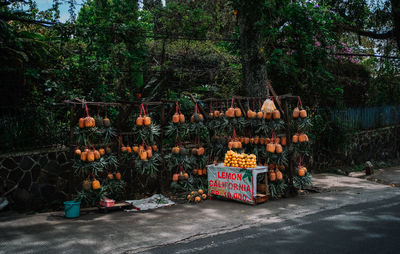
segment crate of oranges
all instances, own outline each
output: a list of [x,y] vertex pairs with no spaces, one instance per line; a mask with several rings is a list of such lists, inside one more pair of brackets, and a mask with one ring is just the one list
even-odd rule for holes
[[225,154],[224,165],[224,166],[231,167],[250,168],[255,168],[257,164],[256,159],[256,155],[252,154],[249,155],[244,153],[237,153],[231,150],[230,150]]

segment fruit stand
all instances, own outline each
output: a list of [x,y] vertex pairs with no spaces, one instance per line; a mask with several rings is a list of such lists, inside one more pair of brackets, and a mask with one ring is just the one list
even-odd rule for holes
[[228,199],[232,199],[241,202],[255,205],[255,204],[264,202],[268,200],[268,188],[265,188],[264,193],[258,193],[257,186],[257,178],[258,174],[265,174],[265,185],[268,186],[267,181],[267,177],[268,167],[258,166],[254,168],[242,168],[230,167],[224,166],[222,163],[209,165],[207,166],[208,172],[208,193],[209,197],[220,196]]
[[[288,94],[279,96],[273,92],[273,96],[255,97],[234,96],[230,99],[210,98],[199,101],[190,96],[188,100],[182,102],[172,101],[116,103],[92,102],[78,100],[65,102],[71,106],[71,151],[76,154],[74,162],[75,179],[82,181],[82,190],[78,194],[79,200],[90,200],[87,204],[94,204],[104,198],[120,200],[124,193],[145,192],[151,187],[153,191],[162,192],[170,182],[170,188],[180,192],[186,192],[188,202],[200,202],[208,197],[204,194],[194,190],[203,190],[212,196],[221,196],[251,204],[255,204],[284,196],[296,195],[298,190],[311,183],[311,176],[303,165],[307,163],[307,150],[311,148],[306,133],[311,123],[299,97]],[[297,105],[290,107],[289,103],[296,101]]]

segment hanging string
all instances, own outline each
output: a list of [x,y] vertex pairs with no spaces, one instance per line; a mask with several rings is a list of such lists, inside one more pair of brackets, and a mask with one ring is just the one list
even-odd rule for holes
[[301,96],[298,96],[298,101],[297,106],[298,108],[300,104],[301,110],[303,108],[302,103],[300,97]]
[[143,104],[141,104],[143,115],[144,118],[146,116],[146,112]]
[[85,110],[88,118],[90,115],[89,116],[89,111],[87,105],[87,104],[85,104]]
[[300,154],[299,158],[299,162],[298,167],[300,168],[302,165],[302,157]]
[[234,96],[232,96],[231,105],[231,109],[234,105]]
[[143,105],[144,104],[141,104],[140,109],[140,117],[142,117],[143,109],[142,111]]
[[180,107],[177,101],[176,104],[176,113],[182,114],[181,113]]
[[270,142],[271,143],[275,143],[276,135],[274,131],[272,131],[272,136]]

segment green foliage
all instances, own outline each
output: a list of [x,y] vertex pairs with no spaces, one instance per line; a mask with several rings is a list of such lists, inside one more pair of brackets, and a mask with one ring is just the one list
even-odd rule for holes
[[84,178],[88,175],[89,175],[93,174],[97,176],[101,174],[106,172],[111,169],[116,169],[118,166],[118,162],[116,156],[111,154],[112,155],[107,155],[103,156],[98,160],[96,160],[93,162],[82,161],[78,158],[75,159],[73,164],[74,174],[78,175]]
[[74,130],[75,136],[75,141],[77,144],[81,144],[84,146],[89,146],[89,147],[94,144],[103,143],[109,143],[112,139],[116,137],[116,132],[114,128],[112,127],[97,127],[97,126],[89,128],[86,128],[80,129],[77,125]]
[[[267,152],[264,153],[265,162],[268,164],[271,163],[279,165],[283,165],[287,166],[288,164],[288,152],[285,148],[281,154],[278,154],[274,153],[274,154]],[[265,151],[265,146],[264,149]]]
[[152,144],[156,144],[155,143],[156,138],[160,136],[160,127],[159,125],[152,122],[150,126],[137,126],[135,125],[132,131],[134,132],[134,138],[133,142],[137,144],[141,145],[143,141],[148,145]]
[[[145,88],[145,93],[150,99],[161,98],[176,100],[180,102],[182,108],[186,110],[185,104],[191,104],[191,102],[178,100],[182,97],[182,92],[189,92],[198,98],[210,95],[215,95],[226,98],[239,93],[241,86],[241,67],[239,57],[230,53],[223,47],[221,47],[209,41],[188,41],[184,40],[168,41],[165,45],[160,41],[149,41],[145,42],[149,49],[149,53],[154,58],[162,56],[163,52],[165,53],[165,59],[163,63],[157,60],[151,63],[152,67],[150,71],[152,76]],[[212,68],[211,72],[208,70]]]
[[203,122],[200,122],[196,123],[192,123],[190,126],[189,134],[194,140],[196,137],[200,137],[201,140],[207,142],[208,142],[209,136],[209,131],[205,124]]
[[46,147],[55,144],[66,144],[68,139],[69,129],[68,115],[69,111],[64,107],[45,105],[38,105],[34,107],[24,107],[20,108],[6,107],[1,109],[0,124],[0,152],[11,152],[17,150],[25,150],[40,147]]
[[311,174],[307,172],[305,176],[297,176],[297,175],[293,177],[294,185],[298,190],[302,190],[306,187],[310,187],[312,184],[312,176]]
[[179,3],[174,1],[168,1],[166,7],[167,8],[160,8],[155,10],[154,16],[159,17],[159,25],[156,29],[163,34],[171,34],[183,36],[194,37],[204,37],[206,34],[211,23],[211,17],[205,12],[199,8],[191,8],[188,4],[183,2]]
[[227,139],[225,137],[219,138],[215,138],[215,137],[211,139],[211,144],[208,149],[208,152],[211,158],[216,160],[219,161],[223,160],[224,156],[228,149]]
[[156,174],[159,170],[161,163],[162,159],[160,155],[158,153],[154,153],[152,157],[151,158],[144,161],[143,161],[137,156],[135,157],[137,157],[135,161],[135,168],[141,175],[145,175],[154,178],[157,176]]
[[166,128],[165,133],[165,135],[169,137],[174,141],[175,141],[180,137],[181,139],[185,139],[189,132],[189,129],[188,124],[184,124],[180,123],[175,124],[172,122],[170,122]]
[[321,152],[328,152],[345,151],[348,146],[350,145],[348,141],[349,141],[354,131],[347,123],[339,119],[332,119],[328,111],[321,111],[312,118],[312,127],[310,135],[310,140],[312,140],[315,145],[317,150],[321,150]]
[[195,176],[191,175],[188,180],[183,180],[176,182],[171,182],[171,188],[176,192],[183,192],[196,191],[200,189],[201,189],[207,193],[208,185],[208,183],[207,178],[203,177]]
[[[146,52],[143,46],[144,38],[136,35],[143,30],[138,21],[137,2],[114,0],[112,1],[89,1],[82,6],[75,24],[68,24],[74,27],[70,32],[74,39],[67,40],[65,46],[66,54],[60,64],[56,82],[62,86],[58,88],[70,91],[68,96],[78,96],[91,100],[97,100],[114,101],[120,99],[134,99],[143,84],[143,78],[142,67],[145,63]],[[75,84],[86,84],[79,86]]]
[[287,185],[285,181],[283,180],[276,180],[278,181],[269,182],[269,191],[270,195],[274,198],[278,198],[281,195],[286,191]]

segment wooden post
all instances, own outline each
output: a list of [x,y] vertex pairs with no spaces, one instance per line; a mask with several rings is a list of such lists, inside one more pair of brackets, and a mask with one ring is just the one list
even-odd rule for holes
[[75,120],[74,116],[75,112],[74,114],[74,107],[76,107],[72,104],[70,104],[70,139],[69,143],[70,151],[72,152],[74,148],[72,146],[74,142],[73,143],[74,137],[74,118]]
[[[74,132],[75,116],[74,118],[75,113],[74,111],[75,105],[71,104],[70,105],[70,140],[69,142],[70,154],[72,154],[74,149],[73,147],[74,141]],[[69,174],[68,175],[68,194],[71,194],[73,190],[72,182],[73,178],[73,174],[71,173]]]
[[[161,107],[161,114],[160,119],[161,125],[160,138],[161,142],[159,142],[159,153],[162,154],[163,152],[163,144],[162,140],[164,139],[164,128],[167,122],[168,122],[165,116],[165,106],[164,102],[162,102]],[[163,179],[163,172],[167,170],[166,166],[165,157],[166,156],[162,156],[162,169],[160,173],[159,182],[159,189],[162,194],[164,192]]]
[[[294,173],[293,166],[293,152],[289,151],[288,155],[289,159],[288,164],[289,162],[288,169],[288,173],[289,179],[288,186],[288,191],[290,196],[294,196],[297,195],[297,191],[293,183],[293,171]],[[290,128],[289,130],[290,120],[289,113],[288,104],[287,100],[285,100],[284,105],[285,115],[284,117],[286,125],[286,133],[287,145],[285,146],[289,147],[291,143]]]
[[264,177],[265,187],[266,185],[265,195],[269,196],[267,195],[269,195],[269,191],[268,178],[268,173],[264,173]]

